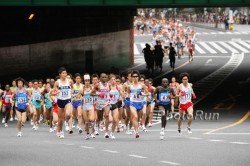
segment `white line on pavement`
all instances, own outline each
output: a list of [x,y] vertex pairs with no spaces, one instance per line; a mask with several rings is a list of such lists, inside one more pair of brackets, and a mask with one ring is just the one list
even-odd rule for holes
[[201,54],[205,54],[206,52],[198,46],[198,44],[195,45],[195,50],[199,52]]
[[219,42],[220,44],[229,50],[234,53],[240,53],[238,51],[233,48],[231,48],[233,47],[224,42]]
[[228,142],[234,144],[246,145],[250,144],[250,143],[242,142]]
[[189,137],[189,139],[197,140],[201,140],[202,138],[193,137]]
[[143,159],[148,157],[146,157],[137,155],[132,154],[128,155],[131,157],[139,158]]
[[[192,131],[209,131],[214,129],[192,129]],[[169,132],[174,132],[172,131],[177,132],[177,129],[167,129],[164,131]],[[157,131],[162,131],[160,129],[158,130],[147,130],[150,131],[154,132]],[[157,124],[161,123],[161,121],[159,122],[157,122]]]
[[168,60],[164,63],[169,63],[170,60]]
[[103,150],[103,151],[111,153],[120,153],[117,151],[107,150]]
[[214,54],[218,53],[210,47],[210,46],[203,42],[198,43],[201,45],[207,50],[211,53]]
[[239,41],[237,42],[243,45],[248,48],[250,48],[250,45],[248,44],[244,41]]
[[134,53],[135,55],[139,55],[140,53],[135,43],[134,46]]
[[167,161],[159,161],[159,162],[172,165],[180,165],[182,164],[178,163]]
[[234,46],[238,49],[245,53],[249,53],[249,51],[238,44],[234,42],[230,41],[229,42],[230,44]]
[[250,133],[210,133],[208,134],[215,135],[250,135]]
[[209,140],[207,141],[214,142],[222,142],[226,140]]
[[74,146],[76,144],[64,143],[59,143],[59,144],[71,146]]
[[214,42],[209,42],[210,44],[222,53],[229,53],[217,44]]
[[84,146],[80,146],[81,148],[90,149],[94,149],[94,147]]

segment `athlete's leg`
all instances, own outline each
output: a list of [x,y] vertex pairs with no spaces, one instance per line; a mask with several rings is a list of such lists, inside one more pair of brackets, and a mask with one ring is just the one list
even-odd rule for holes
[[17,111],[16,110],[16,114],[18,119],[17,124],[18,132],[21,132],[22,120],[22,116],[21,112]]
[[155,103],[151,104],[151,105],[149,118],[150,126],[152,125],[153,113],[154,113]]
[[182,110],[179,110],[179,114],[178,125],[178,129],[182,128],[181,127],[181,126],[183,119],[183,114],[184,114]]
[[88,135],[89,133],[89,126],[88,125],[89,121],[88,114],[88,110],[83,110],[83,111],[84,125],[86,134]]
[[193,118],[193,106],[191,106],[187,109],[188,115],[188,126],[186,127],[190,128]]
[[118,120],[119,115],[118,108],[114,109],[112,112],[111,110],[113,119],[112,129],[112,133],[114,133],[116,127],[119,121]]
[[96,111],[92,110],[89,110],[89,120],[92,125],[91,124],[92,128],[92,134],[94,134],[94,125],[95,117],[95,113],[94,112]]
[[108,132],[109,121],[109,117],[110,107],[109,105],[104,107],[104,112],[105,122],[106,132]]
[[132,123],[133,121],[134,128],[136,133],[138,133],[138,116],[136,108],[132,106],[130,106],[131,120]]
[[82,110],[78,110],[78,124],[79,130],[81,133],[80,129],[82,129],[82,125],[83,115],[83,110],[81,109]]

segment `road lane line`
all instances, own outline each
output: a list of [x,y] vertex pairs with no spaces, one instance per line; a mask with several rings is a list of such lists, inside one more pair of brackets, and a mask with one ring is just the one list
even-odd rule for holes
[[197,45],[201,43],[197,43],[195,46],[195,51],[197,51],[201,54],[206,54],[206,52]]
[[246,145],[250,144],[250,143],[242,142],[230,142],[228,143],[235,144]]
[[237,42],[243,45],[248,48],[250,48],[250,45],[248,44],[244,41],[239,41]]
[[214,142],[224,142],[226,140],[209,140],[207,141]]
[[103,150],[104,152],[113,153],[120,153],[117,151],[107,150]]
[[144,159],[148,157],[146,157],[137,155],[131,154],[128,156],[132,157]]
[[250,135],[250,133],[211,133],[211,135]]
[[134,44],[134,55],[139,55],[140,53],[138,49],[136,44]]
[[216,129],[210,131],[205,133],[205,134],[209,134],[222,130],[232,127],[233,127],[242,123],[250,116],[250,111],[248,111],[240,120],[236,122],[226,126]]
[[94,149],[94,147],[84,146],[80,146],[81,148],[90,149]]
[[201,140],[203,138],[193,137],[189,137],[189,139],[196,140]]
[[231,48],[233,47],[224,42],[217,42],[219,43],[223,46],[229,50],[234,53],[240,53],[238,51],[233,48]]
[[214,42],[209,42],[210,44],[222,53],[229,53],[217,44]]
[[180,165],[182,164],[178,163],[167,161],[160,161],[158,162],[163,163],[171,165]]
[[229,43],[238,49],[245,53],[249,53],[249,51],[238,44],[232,41],[227,42]]
[[198,43],[201,45],[212,54],[217,54],[217,52],[210,47],[210,46],[203,42]]

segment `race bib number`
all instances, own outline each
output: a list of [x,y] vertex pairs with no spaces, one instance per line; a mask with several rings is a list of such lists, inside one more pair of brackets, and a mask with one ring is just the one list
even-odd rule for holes
[[84,96],[83,103],[86,104],[93,104],[94,102],[94,98],[91,96]]
[[19,97],[17,101],[19,104],[26,103],[27,101],[25,97]]
[[161,93],[159,97],[159,100],[162,102],[169,102],[170,100],[170,93]]
[[41,100],[41,96],[39,95],[35,95],[33,99],[36,100]]

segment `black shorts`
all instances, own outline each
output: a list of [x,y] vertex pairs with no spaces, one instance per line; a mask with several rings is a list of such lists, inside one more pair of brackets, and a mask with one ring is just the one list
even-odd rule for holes
[[110,110],[112,111],[116,109],[117,107],[118,109],[117,104],[110,104]]
[[16,108],[16,111],[20,111],[18,112],[22,113],[26,112],[26,109],[22,109]]
[[171,110],[171,104],[165,105],[160,104],[159,106],[165,107],[164,108],[165,112],[169,113]]
[[165,49],[168,49],[170,47],[168,46],[164,46]]
[[122,101],[120,101],[122,100],[118,101],[117,105],[118,103],[118,109],[122,108]]
[[71,99],[63,100],[58,99],[57,102],[59,108],[65,108],[65,106],[69,103],[71,103]]

